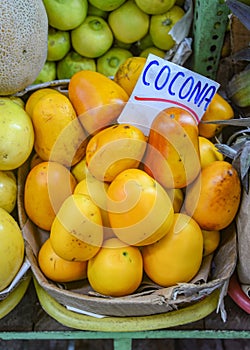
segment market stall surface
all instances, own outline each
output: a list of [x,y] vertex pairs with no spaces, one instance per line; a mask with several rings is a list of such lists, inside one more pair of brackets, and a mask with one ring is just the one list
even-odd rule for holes
[[[102,333],[97,336],[92,332],[93,336],[92,339],[79,336],[79,331],[70,329],[62,325],[48,315],[41,307],[38,301],[33,284],[31,283],[24,297],[17,307],[0,321],[0,350],[31,350],[35,349],[58,350],[113,350],[115,347],[115,341],[112,336],[100,338]],[[164,336],[164,330],[145,332],[140,339],[140,334],[136,333],[136,337],[130,340],[131,350],[147,350],[151,349],[160,350],[187,350],[185,349],[204,350],[212,349],[219,350],[236,350],[234,349],[250,350],[250,318],[248,314],[237,306],[228,295],[225,299],[225,305],[227,313],[227,321],[223,322],[219,314],[215,311],[205,318],[198,321],[181,326],[170,328]],[[22,336],[18,339],[8,338],[1,336],[5,332],[19,333],[32,332],[45,333],[46,337],[38,339],[28,339]],[[203,333],[204,330],[213,330],[212,336]],[[56,331],[63,335],[61,338],[54,337]],[[220,331],[225,332],[223,336],[219,335]],[[123,349],[129,349],[124,343]],[[126,335],[123,340],[126,342]],[[73,338],[76,333],[77,337]],[[167,333],[170,337],[166,337]]]

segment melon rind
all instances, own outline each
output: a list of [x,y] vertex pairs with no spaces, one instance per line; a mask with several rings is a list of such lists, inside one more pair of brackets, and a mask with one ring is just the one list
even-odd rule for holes
[[28,0],[0,0],[0,77],[0,95],[11,95],[26,88],[33,83],[43,67],[47,57],[48,39],[48,17],[42,0],[36,0],[31,2]]

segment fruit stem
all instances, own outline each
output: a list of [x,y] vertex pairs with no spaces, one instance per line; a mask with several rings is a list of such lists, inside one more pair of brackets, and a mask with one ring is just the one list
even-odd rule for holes
[[95,31],[98,31],[102,29],[102,25],[101,22],[95,19],[95,20],[90,21],[89,24],[90,28]]

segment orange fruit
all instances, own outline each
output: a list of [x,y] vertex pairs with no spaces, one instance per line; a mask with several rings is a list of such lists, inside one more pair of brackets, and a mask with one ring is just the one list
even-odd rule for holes
[[41,270],[45,276],[55,282],[70,282],[85,279],[87,275],[87,261],[82,262],[74,261],[68,261],[58,256],[53,249],[51,243],[50,238],[48,238],[42,245],[39,251],[38,256],[38,263]]
[[25,182],[24,195],[24,206],[27,214],[32,221],[39,227],[45,230],[50,230],[51,226],[56,214],[64,200],[72,193],[76,185],[76,180],[67,168],[60,164],[55,162],[41,162],[33,167],[28,174]]
[[99,209],[88,195],[82,194],[72,194],[62,204],[51,226],[50,237],[52,246],[57,255],[66,260],[73,261],[86,261],[95,255],[99,250],[103,241],[103,231],[101,214]]
[[34,108],[36,104],[40,99],[41,98],[46,95],[46,94],[55,92],[58,93],[58,91],[54,89],[50,88],[43,88],[35,91],[29,96],[25,104],[25,110],[29,115],[32,118]]
[[145,172],[139,169],[127,169],[117,175],[115,179],[110,184],[107,192],[108,196],[107,206],[111,228],[119,239],[128,244],[139,246],[151,244],[163,237],[167,233],[171,226],[173,219],[174,212],[171,200],[163,187]]
[[81,160],[85,155],[87,137],[78,119],[73,106],[68,98],[64,94],[52,92],[53,93],[48,93],[39,99],[35,104],[32,115],[32,119],[35,135],[34,148],[37,154],[45,161],[55,161],[68,166],[72,166]]
[[241,183],[236,169],[228,161],[215,161],[202,169],[200,176],[186,189],[185,200],[185,209],[188,215],[192,216],[195,219],[202,229],[209,230],[220,230],[227,227],[234,219],[239,207],[241,196]]
[[203,121],[226,120],[232,119],[234,115],[234,113],[233,109],[229,103],[221,96],[217,93],[214,96],[202,118],[201,121],[198,126],[199,131],[199,135],[205,137],[209,139],[213,138],[216,135],[220,133],[223,128],[223,125],[217,124],[206,124],[202,123]]
[[141,283],[143,275],[143,263],[141,254],[139,248],[127,245],[116,238],[111,238],[106,240],[98,253],[88,261],[87,274],[88,280],[92,288],[97,292],[105,295],[118,297],[128,295],[136,291]]
[[204,137],[200,136],[198,138],[199,142],[200,158],[201,164],[201,168],[203,168],[212,162],[218,160],[223,160],[224,158],[223,154],[219,152],[215,145],[208,139]]
[[126,61],[120,65],[114,77],[114,81],[119,85],[126,91],[129,96],[131,95],[134,88],[145,65],[146,61],[146,57],[140,57],[134,56],[129,58]]
[[203,256],[206,256],[212,253],[216,250],[219,245],[220,241],[220,231],[216,230],[212,230],[210,231],[206,230],[202,230],[203,238]]
[[151,245],[143,247],[141,248],[143,259],[144,269],[149,278],[154,282],[164,287],[172,286],[181,283],[189,282],[198,272],[202,261],[203,245],[203,238],[201,230],[199,226],[194,219],[183,213],[176,213],[174,216],[174,220],[171,229],[163,238]]

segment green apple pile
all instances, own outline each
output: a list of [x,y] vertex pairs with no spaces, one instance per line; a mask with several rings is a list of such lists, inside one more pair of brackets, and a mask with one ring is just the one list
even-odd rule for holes
[[128,57],[135,56],[147,57],[148,53],[153,53],[161,57],[165,56],[166,51],[174,46],[175,42],[168,33],[177,21],[181,19],[185,12],[183,8],[185,0],[66,0],[62,1],[52,0],[43,0],[47,14],[49,26],[48,33],[48,44],[47,59],[43,68],[33,84],[37,84],[57,79],[70,79],[75,72],[85,69],[97,71],[107,76],[114,76],[119,67]]

